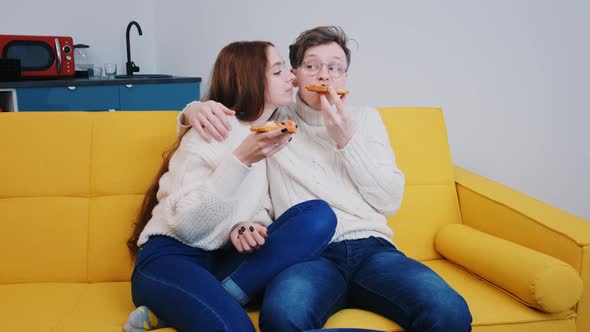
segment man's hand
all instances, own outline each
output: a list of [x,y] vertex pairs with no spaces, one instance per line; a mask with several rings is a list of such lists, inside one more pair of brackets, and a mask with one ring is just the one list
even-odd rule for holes
[[335,108],[331,105],[327,98],[323,93],[320,97],[321,103],[321,108],[325,123],[329,136],[333,139],[336,144],[337,149],[340,149],[347,145],[353,136],[355,131],[355,125],[352,118],[348,112],[345,103],[346,95],[340,96],[338,95],[333,87],[329,87],[329,94],[335,106]]
[[204,102],[194,102],[188,105],[184,111],[181,121],[183,125],[191,125],[206,142],[211,142],[211,137],[220,142],[227,138],[232,128],[227,119],[227,116],[234,116],[235,112],[226,107],[222,104],[214,101],[209,100]]
[[243,253],[250,253],[265,244],[265,240],[268,236],[266,227],[256,222],[240,222],[230,233],[230,240],[238,252]]

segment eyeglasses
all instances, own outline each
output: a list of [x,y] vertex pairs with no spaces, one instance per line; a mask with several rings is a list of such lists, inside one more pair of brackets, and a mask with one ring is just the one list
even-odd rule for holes
[[301,67],[306,74],[311,76],[315,75],[319,73],[325,64],[331,77],[335,79],[341,77],[346,71],[346,67],[342,64],[337,62],[331,63],[323,63],[317,60],[309,60],[303,62]]

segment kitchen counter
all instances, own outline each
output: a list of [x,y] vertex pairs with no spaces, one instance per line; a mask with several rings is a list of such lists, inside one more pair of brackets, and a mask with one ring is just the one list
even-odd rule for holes
[[73,78],[43,79],[45,80],[24,80],[16,81],[0,82],[0,89],[5,88],[28,88],[51,87],[84,86],[124,85],[129,84],[151,84],[174,83],[188,83],[201,82],[201,77],[190,77],[172,76],[174,77],[162,78],[147,78],[143,77],[125,78],[103,79]]

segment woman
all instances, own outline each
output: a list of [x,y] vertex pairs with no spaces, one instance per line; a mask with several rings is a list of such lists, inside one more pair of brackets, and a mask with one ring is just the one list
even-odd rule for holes
[[[264,159],[277,152],[289,143],[291,135],[282,130],[254,134],[249,131],[250,126],[264,124],[278,107],[289,104],[292,99],[294,76],[285,68],[283,59],[270,42],[235,42],[223,48],[217,58],[212,74],[208,99],[218,101],[236,110],[236,119],[230,120],[233,130],[224,142],[212,144],[203,141],[194,129],[188,130],[179,140],[164,162],[155,182],[146,194],[138,222],[128,244],[136,263],[131,281],[133,301],[139,308],[131,314],[125,326],[126,331],[142,331],[154,323],[145,307],[149,308],[161,319],[180,331],[254,331],[252,324],[242,307],[265,286],[270,279],[289,265],[318,256],[328,244],[335,230],[336,218],[330,207],[324,201],[312,200],[294,206],[271,223],[272,214]],[[226,245],[231,243],[235,249],[228,250]]]

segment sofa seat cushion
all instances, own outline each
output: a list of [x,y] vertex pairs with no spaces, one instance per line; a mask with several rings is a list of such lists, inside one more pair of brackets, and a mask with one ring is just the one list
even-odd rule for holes
[[[542,328],[548,330],[575,331],[574,312],[568,311],[558,314],[548,314],[524,305],[509,294],[488,283],[480,278],[449,261],[442,259],[423,262],[437,273],[464,297],[469,304],[473,319],[474,331],[494,331],[499,330],[506,331],[507,325],[514,325],[514,331],[524,332],[529,331],[538,331]],[[392,331],[403,331],[399,326],[391,321],[373,313],[357,309],[345,309],[332,316],[328,321],[325,327],[335,328],[340,327],[353,327]]]
[[[0,331],[15,332],[80,332],[121,332],[124,323],[129,313],[136,308],[131,301],[130,282],[113,282],[111,283],[48,283],[0,285],[0,299],[10,299],[10,301],[0,301]],[[258,317],[258,311],[248,313],[257,327]],[[158,329],[157,332],[175,332],[172,328]]]
[[92,332],[105,331],[113,331],[121,332],[124,324],[130,312],[135,309],[131,299],[131,290],[129,282],[112,282],[110,283],[102,283],[86,284],[78,302],[68,316],[61,320],[55,331],[60,332],[80,331],[82,327],[84,331]]
[[54,331],[56,327],[65,317],[69,317],[79,302],[87,287],[87,284],[77,283],[40,283],[38,284],[22,284],[0,285],[0,304],[0,330],[4,331],[15,332],[36,331],[34,332]]
[[117,282],[115,283],[98,283],[94,284],[80,283],[49,283],[0,285],[0,298],[12,300],[0,302],[0,318],[2,331],[18,332],[33,331],[37,332],[48,331],[63,332],[61,331],[120,332],[129,313],[134,309],[130,295],[130,282]]
[[[0,285],[0,298],[11,299],[0,303],[0,319],[3,323],[2,330],[13,332],[38,331],[72,332],[82,330],[92,332],[120,332],[128,314],[135,308],[130,299],[130,282],[90,283],[60,283]],[[513,331],[507,328],[513,327],[514,332],[537,331],[543,329],[575,332],[574,313],[570,311],[559,314],[548,314],[524,305],[510,295],[458,266],[446,260],[434,260],[423,262],[438,273],[469,302],[473,318],[474,331]],[[392,331],[403,331],[398,325],[376,314],[356,309],[346,309],[337,313],[330,318],[325,327],[352,327],[377,329]],[[256,327],[258,322],[258,312],[248,312]],[[172,332],[174,329],[160,329],[159,332]]]

